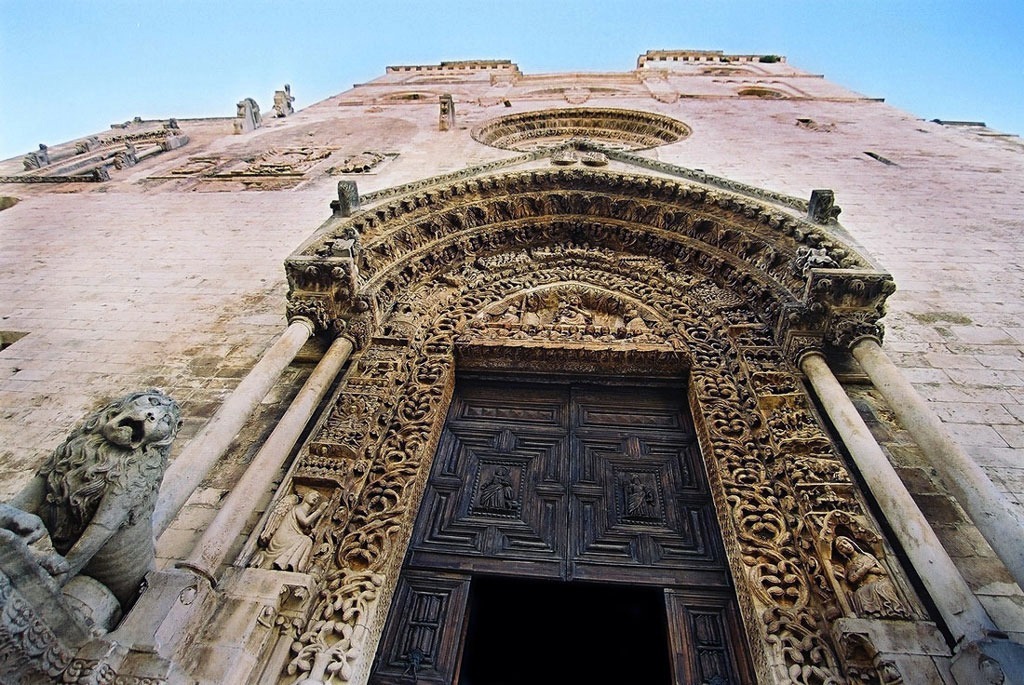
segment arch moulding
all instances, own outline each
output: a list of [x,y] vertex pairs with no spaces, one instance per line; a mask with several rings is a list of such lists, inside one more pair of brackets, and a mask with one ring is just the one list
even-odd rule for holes
[[[410,194],[328,225],[288,260],[289,314],[314,320],[323,336],[350,336],[360,350],[281,487],[280,498],[314,488],[335,504],[314,528],[314,552],[308,570],[319,589],[292,620],[278,621],[293,646],[281,669],[308,682],[366,682],[459,369],[550,370],[585,376],[656,376],[677,379],[692,409],[758,683],[888,682],[914,665],[908,654],[891,654],[873,638],[880,624],[911,646],[935,630],[807,394],[794,360],[808,351],[836,348],[865,335],[880,337],[885,298],[894,290],[891,278],[825,228],[761,200],[678,180],[601,171],[535,170],[469,180]],[[877,560],[887,574],[869,591],[843,569],[851,562],[834,543],[843,537]],[[255,551],[251,542],[239,564]]]

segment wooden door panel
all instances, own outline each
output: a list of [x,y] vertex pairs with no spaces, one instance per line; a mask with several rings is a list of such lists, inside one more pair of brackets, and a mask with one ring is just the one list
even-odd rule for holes
[[410,559],[412,565],[465,570],[513,572],[555,578],[563,577],[566,569],[567,510],[566,505],[567,424],[564,394],[544,389],[525,397],[511,397],[505,390],[483,386],[470,388],[453,402],[417,523]]
[[452,685],[457,670],[463,625],[469,593],[470,576],[463,575],[416,572],[407,570],[401,576],[375,663],[371,682],[375,685],[407,685],[411,682]]
[[642,457],[629,457],[615,441],[592,438],[579,441],[580,464],[584,464],[570,486],[570,558],[574,577],[666,584],[682,583],[729,585],[720,544],[716,541],[707,504],[688,500],[679,495],[684,480],[679,450],[663,445],[654,447]]
[[570,551],[573,577],[667,584],[689,583],[728,586],[728,577],[702,472],[693,428],[679,394],[662,390],[604,389],[597,391],[585,388],[572,393],[572,425],[573,447],[570,474]]
[[417,524],[409,561],[417,566],[582,579],[601,579],[664,584],[729,585],[691,420],[679,393],[662,389],[608,388],[480,383],[461,386],[452,403]]
[[460,380],[442,433],[371,682],[387,685],[410,682],[409,654],[413,646],[427,656],[417,673],[421,683],[454,682],[458,669],[458,645],[463,643],[468,579],[486,576],[543,578],[663,588],[674,683],[753,683],[712,502],[689,411],[679,389],[470,382]]
[[676,683],[721,683],[725,685],[736,683],[742,685],[755,682],[751,666],[745,655],[746,651],[739,618],[731,593],[697,590],[666,589],[665,597],[669,634]]

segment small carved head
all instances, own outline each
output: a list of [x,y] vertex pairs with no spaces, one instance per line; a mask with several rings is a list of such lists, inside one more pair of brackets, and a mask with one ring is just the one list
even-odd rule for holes
[[150,445],[167,445],[173,440],[182,424],[180,416],[180,409],[175,401],[159,390],[148,390],[131,394],[108,406],[103,413],[103,421],[100,428],[105,438],[112,443],[131,450]]
[[834,546],[837,551],[844,556],[848,557],[856,553],[857,549],[852,540],[845,536],[838,536],[835,541]]

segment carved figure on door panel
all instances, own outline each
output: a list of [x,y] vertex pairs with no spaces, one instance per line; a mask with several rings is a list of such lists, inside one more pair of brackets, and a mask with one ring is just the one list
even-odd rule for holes
[[642,483],[639,475],[633,474],[626,486],[626,513],[628,518],[651,518],[654,514],[654,504],[655,506],[654,494],[649,488]]
[[499,466],[492,475],[481,486],[479,499],[480,507],[495,511],[507,511],[515,509],[517,505],[514,495],[514,491],[509,468],[505,466]]

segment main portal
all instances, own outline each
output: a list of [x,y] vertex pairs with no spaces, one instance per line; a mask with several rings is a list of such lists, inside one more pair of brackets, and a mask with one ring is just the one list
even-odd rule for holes
[[653,381],[635,384],[464,377],[459,379],[438,447],[371,678],[372,683],[457,683],[461,685],[503,685],[507,683],[752,683],[730,577],[692,421],[680,385]]

